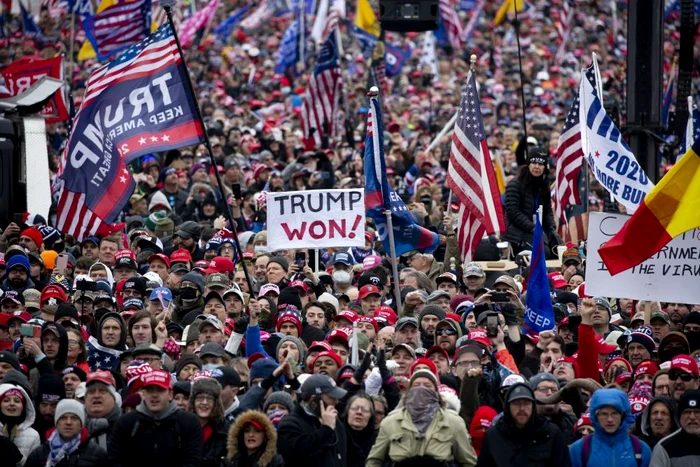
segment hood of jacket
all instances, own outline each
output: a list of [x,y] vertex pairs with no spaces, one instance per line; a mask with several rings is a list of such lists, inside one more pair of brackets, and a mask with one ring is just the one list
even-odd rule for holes
[[526,425],[523,429],[518,429],[516,426],[510,411],[510,402],[505,403],[502,415],[502,421],[511,433],[512,434],[520,433],[526,437],[534,433],[534,429],[536,426],[537,413],[534,393],[528,384],[518,383],[509,387],[504,400],[508,400],[511,392],[517,387],[523,387],[522,391],[527,391],[532,396],[533,400],[532,402],[533,408],[532,414]]
[[260,454],[257,465],[264,467],[270,464],[277,452],[277,433],[272,423],[264,413],[258,411],[250,410],[240,414],[236,419],[229,431],[227,444],[228,458],[230,460],[240,453],[239,446],[244,446],[242,438],[245,424],[249,421],[254,421],[260,424],[264,429],[266,440],[265,439],[264,449]]
[[162,206],[164,210],[167,210],[168,212],[172,211],[171,206],[166,196],[161,190],[155,192],[152,196],[150,201],[148,207],[149,212],[153,210],[158,205]]
[[[67,332],[61,324],[50,322],[46,322],[42,327],[42,335],[49,328],[59,333],[59,349],[53,366],[55,371],[61,371],[66,366],[68,347],[68,337]],[[42,352],[43,350],[43,339],[42,341]]]
[[659,402],[665,404],[668,409],[671,416],[671,433],[675,432],[680,426],[676,416],[672,401],[666,397],[656,397],[649,402],[641,416],[641,431],[644,436],[653,436],[651,428],[651,422],[650,418],[651,414],[652,406]]
[[106,270],[107,280],[109,284],[111,289],[114,289],[114,279],[113,274],[110,268],[105,264],[99,261],[97,261],[89,268],[88,275],[89,277],[92,270],[95,266],[100,265]]
[[155,414],[148,409],[146,405],[143,401],[136,407],[136,411],[155,421],[160,421],[164,420],[168,418],[174,414],[179,410],[174,400],[171,400],[169,404],[164,411],[159,414]]
[[[633,425],[635,420],[631,413],[631,410],[627,394],[620,390],[616,389],[601,389],[594,392],[590,402],[591,422],[595,429],[594,436],[604,438],[608,443],[611,439],[614,441],[627,439],[629,428]],[[609,406],[622,413],[622,419],[621,424],[616,432],[612,434],[606,433],[598,421],[596,414],[599,409]]]
[[103,315],[99,322],[96,337],[99,344],[104,347],[107,347],[102,340],[102,329],[104,324],[106,320],[111,319],[116,320],[119,324],[121,329],[120,338],[115,350],[125,350],[126,348],[127,333],[128,329],[124,320],[118,313],[114,312],[108,312]]
[[10,390],[13,389],[19,390],[23,395],[24,399],[24,408],[25,418],[18,426],[20,430],[24,430],[32,426],[36,417],[36,413],[32,398],[22,385],[8,384],[0,384],[0,397]]

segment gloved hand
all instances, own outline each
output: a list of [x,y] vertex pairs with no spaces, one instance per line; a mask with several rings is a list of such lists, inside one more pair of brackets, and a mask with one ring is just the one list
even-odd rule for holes
[[380,374],[383,382],[387,382],[393,376],[392,371],[388,369],[386,361],[385,350],[381,349],[377,356],[377,366],[379,369]]
[[506,325],[510,326],[513,325],[518,325],[518,323],[514,305],[510,303],[505,303],[501,305],[501,312],[504,317]]
[[353,377],[358,384],[361,384],[365,378],[366,371],[370,368],[371,362],[371,354],[367,351],[362,361],[359,366],[354,373]]
[[240,317],[235,320],[234,328],[234,332],[238,334],[245,334],[249,321],[249,317],[247,315],[243,314]]

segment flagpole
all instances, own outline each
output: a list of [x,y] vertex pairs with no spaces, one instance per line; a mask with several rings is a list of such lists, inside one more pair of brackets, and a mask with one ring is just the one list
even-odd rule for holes
[[520,90],[522,106],[522,118],[524,138],[526,142],[527,140],[526,115],[526,106],[524,90],[524,84],[522,62],[522,55],[520,41],[519,31],[518,8],[516,4],[514,4],[514,13],[515,11],[514,23],[517,45],[517,50],[519,66]]
[[[388,209],[384,205],[384,213],[386,217],[391,260],[394,283],[394,298],[396,301],[397,311],[400,315],[402,307],[399,285],[398,262],[397,262],[393,228],[392,212],[390,208]],[[368,95],[370,99],[379,97],[379,88],[376,86],[372,86],[369,90]],[[377,174],[378,178],[384,174]],[[374,156],[379,158],[379,153]]]
[[74,53],[75,31],[75,10],[77,5],[74,0],[73,8],[70,15],[71,16],[70,29],[70,35],[69,58],[69,71],[68,75],[69,81],[69,89],[73,90],[72,89],[73,78],[74,62]]
[[[209,138],[205,137],[204,143],[207,149],[209,156],[217,181],[220,194],[222,199],[226,205],[225,213],[233,233],[233,237],[238,253],[247,284],[249,289],[249,293],[253,293],[252,281],[247,268],[244,263],[243,252],[236,231],[236,224],[231,213],[231,209],[228,207],[227,198],[223,190],[223,182],[217,166],[212,147]],[[172,15],[172,6],[175,0],[161,0],[161,5],[165,11],[177,45],[180,56],[187,70],[186,61],[174,23]],[[203,132],[206,127],[204,123],[199,104],[195,103],[194,107],[197,119],[201,125]],[[193,97],[197,95],[188,70],[186,74]]]
[[426,150],[426,152],[430,152],[439,144],[441,139],[450,131],[451,131],[456,121],[458,115],[457,111],[433,140],[429,145]]

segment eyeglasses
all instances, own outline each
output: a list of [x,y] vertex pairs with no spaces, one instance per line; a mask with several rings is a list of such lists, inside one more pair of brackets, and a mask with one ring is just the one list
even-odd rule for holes
[[538,387],[535,391],[535,392],[543,394],[551,394],[555,393],[558,389],[554,387]]
[[443,328],[445,329],[440,329],[436,330],[436,335],[439,336],[445,335],[449,336],[456,335],[456,331],[453,329],[447,328]]
[[462,368],[476,368],[481,366],[481,365],[480,361],[462,361],[455,363],[455,366]]
[[210,395],[199,395],[195,397],[195,402],[201,403],[206,402],[214,402],[214,397]]
[[604,419],[608,418],[613,419],[618,418],[622,418],[622,414],[621,413],[617,411],[606,412],[598,411],[596,417]]
[[79,341],[71,339],[68,340],[68,345],[72,347],[79,345],[80,343]]
[[693,375],[692,374],[680,371],[673,371],[668,373],[669,379],[669,380],[674,381],[680,379],[684,382],[689,382],[697,378]]
[[367,414],[371,413],[371,409],[368,407],[356,405],[353,405],[349,407],[351,411],[359,411],[363,413]]

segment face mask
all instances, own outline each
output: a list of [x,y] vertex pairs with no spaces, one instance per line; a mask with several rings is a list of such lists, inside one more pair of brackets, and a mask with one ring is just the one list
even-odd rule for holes
[[219,366],[219,365],[208,363],[209,364],[204,364],[202,367],[202,371],[213,370],[217,369]]
[[198,290],[194,288],[188,287],[186,287],[182,289],[181,288],[179,296],[184,300],[192,300],[197,298]]
[[691,353],[695,351],[696,350],[700,349],[700,331],[695,331],[693,332],[686,332],[685,335],[688,340],[689,344],[690,351]]
[[254,248],[254,252],[257,253],[266,253],[267,251],[267,247],[265,246],[255,246]]
[[351,282],[351,278],[350,274],[346,271],[334,271],[332,275],[332,277],[335,283],[347,284]]

